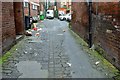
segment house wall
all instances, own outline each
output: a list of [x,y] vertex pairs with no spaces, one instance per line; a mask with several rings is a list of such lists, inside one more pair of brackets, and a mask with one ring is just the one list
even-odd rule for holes
[[2,54],[2,2],[0,0],[0,57]]
[[[104,56],[113,64],[120,69],[120,20],[119,22],[120,17],[119,15],[120,11],[119,13],[120,7],[118,5],[120,4],[118,3],[112,2],[114,3],[101,3],[97,4],[98,8],[98,16],[94,15],[92,16],[93,18],[93,27],[94,31],[93,36],[94,34],[93,39],[95,41],[93,41],[96,46],[98,51]],[[93,7],[93,11],[96,12],[96,3],[92,3],[94,4]],[[104,49],[102,50],[104,51],[100,51],[99,47],[100,48]],[[95,14],[94,12],[93,14]]]
[[[114,65],[119,69],[120,69],[120,14],[119,16],[120,12],[120,8],[119,3],[115,3],[113,2],[111,3],[93,3],[92,10],[92,41],[95,46],[95,49],[102,55],[107,59]],[[87,42],[89,42],[88,37],[89,37],[88,33],[89,35],[89,26],[88,28],[89,24],[88,19],[89,21],[88,16],[88,10],[87,12],[88,7],[87,7],[86,3],[72,3],[72,9],[73,13],[72,18],[73,19],[71,23],[72,25],[72,29],[78,34]]]
[[14,17],[15,23],[16,35],[19,35],[24,34],[24,18],[23,15],[24,17],[23,10],[24,12],[23,7],[23,3],[21,2],[22,3],[18,2],[14,2]]
[[11,2],[7,3],[9,2],[3,2],[2,5],[2,48],[4,52],[7,48],[8,50],[9,45],[10,47],[12,43],[13,44],[15,40],[16,36],[15,28],[14,15],[14,10],[13,3]]
[[72,16],[72,29],[77,33],[86,41],[88,40],[88,14],[87,10],[86,3],[82,2],[84,3],[73,2],[72,5],[72,13],[73,11]]
[[[33,8],[33,4],[31,2],[33,2],[39,4],[39,1],[31,0],[30,0],[29,4],[30,3],[30,16],[37,16],[38,15],[40,10],[38,9],[40,9],[38,5],[37,11],[36,9],[35,11]],[[29,16],[29,5],[28,7],[24,7],[24,12],[25,16]]]
[[12,44],[13,46],[16,41],[16,35],[19,34],[23,34],[24,31],[23,30],[24,26],[23,23],[24,25],[23,21],[23,17],[22,12],[23,14],[22,8],[23,10],[21,2],[20,3],[6,2],[2,2],[2,53],[3,53],[11,48]]
[[[31,12],[30,10],[31,16],[37,16],[38,14],[38,10],[34,10],[32,7],[32,4],[29,5],[31,5],[30,8]],[[37,9],[39,9],[38,7]]]

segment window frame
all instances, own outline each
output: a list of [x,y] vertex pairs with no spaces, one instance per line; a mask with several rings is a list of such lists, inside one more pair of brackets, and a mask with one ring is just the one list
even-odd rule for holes
[[37,10],[37,7],[39,6],[32,4],[32,8],[33,10]]
[[29,7],[29,3],[28,2],[24,2],[24,7],[28,8]]

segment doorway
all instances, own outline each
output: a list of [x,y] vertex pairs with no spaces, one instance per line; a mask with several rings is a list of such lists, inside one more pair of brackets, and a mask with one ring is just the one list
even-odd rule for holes
[[24,12],[23,7],[23,3],[21,2],[14,2],[13,4],[14,12],[14,16],[15,26],[16,36],[23,35],[24,33],[24,19],[23,14]]

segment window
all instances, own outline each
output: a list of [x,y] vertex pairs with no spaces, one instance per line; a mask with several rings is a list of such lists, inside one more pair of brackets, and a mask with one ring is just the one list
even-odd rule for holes
[[34,5],[33,3],[32,8],[35,10],[37,10],[37,5]]
[[28,7],[28,2],[24,2],[24,7]]

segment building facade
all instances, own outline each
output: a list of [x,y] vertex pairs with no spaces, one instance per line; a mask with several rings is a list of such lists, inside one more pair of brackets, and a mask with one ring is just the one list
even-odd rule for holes
[[[101,3],[92,3],[92,34],[92,43],[95,47],[96,50],[107,59],[114,65],[119,69],[120,69],[120,14],[120,9],[119,2],[113,2],[109,3],[105,2],[104,3],[100,2]],[[89,18],[88,9],[89,11],[88,3],[83,2],[79,3],[77,2],[73,2],[72,5],[72,12],[73,10],[72,19],[72,29],[78,34],[79,34],[88,44],[90,40],[89,35],[90,34],[89,29]]]
[[23,35],[24,33],[24,19],[23,14],[24,16],[23,11],[23,3],[21,2],[0,2],[2,8],[1,10],[3,11],[0,11],[2,15],[0,15],[0,16],[2,19],[1,23],[2,23],[1,29],[3,30],[1,32],[2,36],[2,44],[0,46],[2,49],[1,54],[2,54],[11,48],[11,46],[15,44],[18,37]]
[[38,16],[40,14],[40,10],[39,6],[40,8],[39,0],[24,0],[24,12],[25,16],[29,16],[30,15],[32,17]]

